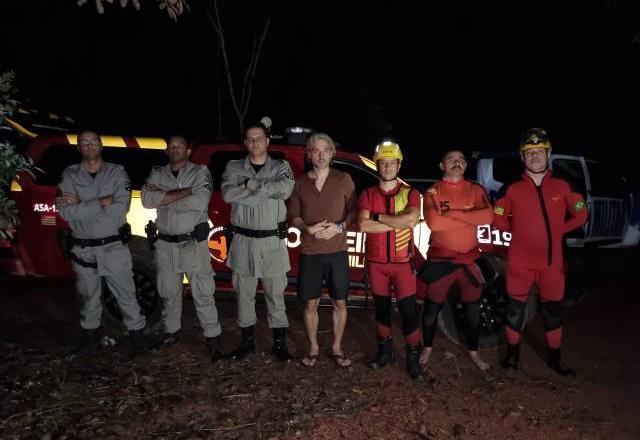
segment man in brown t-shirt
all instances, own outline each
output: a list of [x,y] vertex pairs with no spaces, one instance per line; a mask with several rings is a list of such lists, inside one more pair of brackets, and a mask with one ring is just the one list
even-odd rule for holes
[[297,179],[293,192],[289,200],[287,211],[290,225],[297,227],[302,232],[302,242],[298,273],[298,297],[305,301],[304,322],[310,345],[309,353],[301,360],[303,364],[310,367],[315,365],[319,356],[319,347],[317,339],[318,317],[318,309],[324,279],[333,305],[333,326],[334,338],[331,355],[338,366],[346,367],[352,363],[344,354],[341,344],[347,320],[346,300],[348,295],[349,281],[349,274],[346,235],[346,227],[356,219],[357,201],[354,184],[350,176],[346,173],[335,170],[330,167],[332,159],[336,151],[334,141],[327,134],[317,133],[310,136],[306,145],[307,160],[311,163],[312,169]]

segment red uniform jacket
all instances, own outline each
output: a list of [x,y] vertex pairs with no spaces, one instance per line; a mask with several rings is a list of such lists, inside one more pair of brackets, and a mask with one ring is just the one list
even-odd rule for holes
[[[380,263],[395,263],[408,262],[411,257],[413,248],[412,229],[397,230],[393,231],[367,234],[366,254],[368,261]],[[399,183],[395,190],[383,193],[379,186],[370,187],[361,194],[359,201],[359,210],[368,210],[372,214],[400,214],[408,207],[420,207],[419,193],[414,189],[406,185]]]
[[581,195],[571,191],[569,184],[562,179],[553,178],[548,170],[543,179],[541,186],[537,187],[531,178],[525,173],[520,181],[515,182],[508,187],[505,196],[497,200],[494,210],[494,218],[493,225],[500,230],[512,232],[512,238],[508,253],[509,262],[533,269],[555,268],[561,270],[563,266],[562,243],[563,234],[581,226],[587,221],[588,213],[586,205]]
[[464,254],[478,250],[477,225],[491,224],[493,216],[491,205],[488,200],[484,188],[480,185],[464,179],[458,182],[443,180],[437,182],[424,193],[424,217],[431,231],[429,253],[429,257],[438,258],[442,255],[457,254]]

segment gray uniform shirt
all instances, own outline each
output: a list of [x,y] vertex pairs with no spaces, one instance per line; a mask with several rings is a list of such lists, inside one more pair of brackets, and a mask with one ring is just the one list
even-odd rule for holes
[[[223,199],[231,205],[231,223],[242,228],[258,230],[275,230],[278,223],[286,220],[286,207],[284,202],[292,193],[295,183],[292,169],[287,161],[272,159],[268,156],[264,166],[256,173],[247,156],[244,160],[235,160],[228,163],[223,173],[221,187]],[[232,242],[226,265],[238,274],[256,277],[265,277],[281,275],[291,269],[285,241],[277,237],[253,238],[236,234]],[[248,178],[246,189],[244,183]]]
[[[186,166],[180,170],[176,178],[172,173],[169,165],[154,167],[146,182],[159,187],[162,191],[146,191],[143,187],[142,194],[142,203],[145,208],[157,208],[157,215],[156,224],[160,233],[173,235],[177,235],[192,232],[196,224],[208,222],[208,206],[211,195],[212,180],[210,172],[205,165],[197,165],[191,162],[187,162]],[[160,202],[168,191],[192,187],[192,194],[165,206],[160,206]]]
[[[178,235],[192,232],[196,224],[208,222],[208,207],[211,194],[212,181],[210,172],[206,166],[187,162],[186,166],[181,169],[176,177],[172,173],[169,165],[154,167],[146,182],[159,187],[161,191],[154,191],[142,190],[142,203],[145,208],[155,208],[157,212],[156,224],[160,233],[172,235]],[[157,266],[161,270],[167,270],[178,272],[212,273],[207,241],[197,243],[193,240],[177,243],[169,243],[158,239],[156,243]],[[164,206],[160,206],[161,200],[168,191],[191,187],[192,194]]]
[[[76,194],[81,202],[73,204],[63,204],[59,198],[56,199],[56,205],[62,217],[68,222],[75,238],[101,238],[119,234],[118,230],[126,221],[126,214],[129,208],[131,196],[130,181],[124,168],[120,165],[104,162],[95,177],[91,177],[82,163],[69,166],[63,172],[61,181],[58,186],[59,194],[67,192]],[[110,206],[100,207],[99,198],[113,196],[114,201]]]

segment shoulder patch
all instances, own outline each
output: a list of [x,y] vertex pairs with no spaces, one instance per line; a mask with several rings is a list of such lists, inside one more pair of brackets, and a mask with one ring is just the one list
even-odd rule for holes
[[574,208],[576,212],[581,210],[585,208],[586,205],[585,202],[581,199],[575,203]]
[[212,186],[212,176],[208,169],[208,168],[205,167],[204,180],[201,185],[208,190],[211,190]]
[[293,172],[291,167],[288,161],[284,160],[282,160],[282,162],[285,168],[285,174],[284,172],[285,177],[291,180],[295,180]]
[[502,207],[496,206],[494,209],[494,214],[502,216],[504,215],[504,208]]

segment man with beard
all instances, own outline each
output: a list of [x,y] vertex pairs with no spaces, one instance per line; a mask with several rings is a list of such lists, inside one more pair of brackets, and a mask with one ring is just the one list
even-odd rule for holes
[[318,320],[318,309],[324,279],[333,305],[333,344],[330,356],[338,366],[345,367],[351,365],[351,361],[344,354],[341,343],[347,321],[347,308],[346,303],[349,287],[349,273],[346,234],[346,227],[355,220],[357,202],[354,183],[348,174],[331,168],[331,162],[336,153],[334,141],[325,133],[315,133],[308,138],[306,145],[306,156],[313,168],[297,179],[292,195],[288,203],[288,215],[291,225],[297,227],[302,233],[302,242],[298,273],[298,297],[305,302],[304,319],[305,327],[310,346],[308,353],[302,360],[304,366],[314,366],[319,356],[319,347],[317,338]]
[[507,274],[508,309],[505,329],[508,345],[503,367],[517,369],[520,355],[519,345],[524,319],[525,308],[530,288],[535,283],[538,288],[540,303],[539,308],[543,318],[548,355],[547,365],[560,375],[575,375],[575,371],[562,363],[560,351],[563,327],[562,320],[562,303],[565,279],[562,249],[563,234],[584,225],[588,217],[587,207],[581,195],[572,192],[568,183],[551,176],[548,166],[552,148],[547,134],[542,128],[532,128],[523,133],[520,144],[520,154],[525,170],[521,180],[509,185],[504,196],[497,201],[494,210],[494,226],[501,230],[510,230],[513,237],[508,251]]
[[163,300],[164,339],[154,348],[165,349],[178,343],[181,335],[181,323],[183,280],[184,273],[188,278],[197,315],[204,334],[212,362],[223,358],[220,340],[221,329],[214,297],[215,287],[208,246],[209,225],[208,220],[208,206],[212,188],[211,174],[205,165],[196,165],[188,160],[192,150],[183,136],[173,136],[168,139],[166,152],[170,162],[165,166],[154,167],[142,190],[142,203],[145,208],[156,208],[157,215],[158,240],[155,244],[155,257],[157,269],[157,284],[159,293]]
[[374,157],[379,177],[379,184],[364,190],[359,199],[359,222],[360,230],[367,233],[367,244],[366,255],[371,288],[375,303],[375,314],[377,325],[377,357],[368,365],[375,369],[381,368],[395,361],[391,324],[392,303],[391,298],[393,288],[402,322],[402,328],[406,343],[406,367],[412,379],[423,380],[424,374],[419,362],[419,324],[416,306],[416,277],[412,267],[411,259],[413,250],[413,228],[419,220],[420,201],[418,192],[398,179],[398,175],[403,157],[399,145],[391,141],[386,141],[376,146]]
[[241,330],[242,340],[241,346],[230,354],[231,359],[241,360],[255,350],[255,325],[257,321],[255,309],[256,289],[259,278],[262,282],[268,314],[267,319],[273,335],[272,352],[278,360],[285,362],[291,359],[286,343],[286,333],[288,322],[285,310],[284,291],[288,283],[287,273],[290,269],[289,256],[285,241],[287,232],[285,200],[290,196],[295,184],[293,173],[289,163],[284,160],[272,159],[267,152],[269,138],[267,128],[259,123],[248,127],[243,135],[248,154],[245,159],[230,161],[223,172],[221,190],[224,201],[231,204],[231,231],[233,235],[226,264],[232,271],[232,284],[238,296],[238,324]]
[[130,233],[124,225],[131,198],[131,187],[127,173],[121,165],[104,162],[101,157],[102,145],[100,136],[92,131],[84,131],[78,135],[78,148],[83,160],[78,164],[69,166],[63,172],[56,199],[56,205],[61,215],[69,224],[72,234],[70,239],[72,247],[68,251],[76,277],[77,295],[81,303],[80,324],[82,332],[79,355],[93,355],[99,349],[100,343],[98,331],[101,324],[102,304],[102,277],[115,298],[121,311],[124,323],[129,332],[131,356],[139,355],[144,351],[143,336],[145,321],[136,298],[136,289],[133,279],[131,254],[127,244]]
[[442,179],[428,189],[424,196],[424,217],[431,231],[430,242],[427,259],[419,275],[427,284],[422,323],[423,339],[424,346],[421,357],[421,363],[426,364],[431,356],[434,336],[437,328],[437,318],[451,288],[455,284],[458,289],[466,320],[466,342],[471,361],[481,370],[486,370],[490,367],[480,356],[478,350],[480,315],[480,298],[484,279],[481,271],[476,262],[481,257],[477,237],[477,225],[492,223],[492,208],[482,186],[464,179],[464,175],[467,165],[464,154],[457,150],[450,150],[444,154],[439,166],[443,173]]

